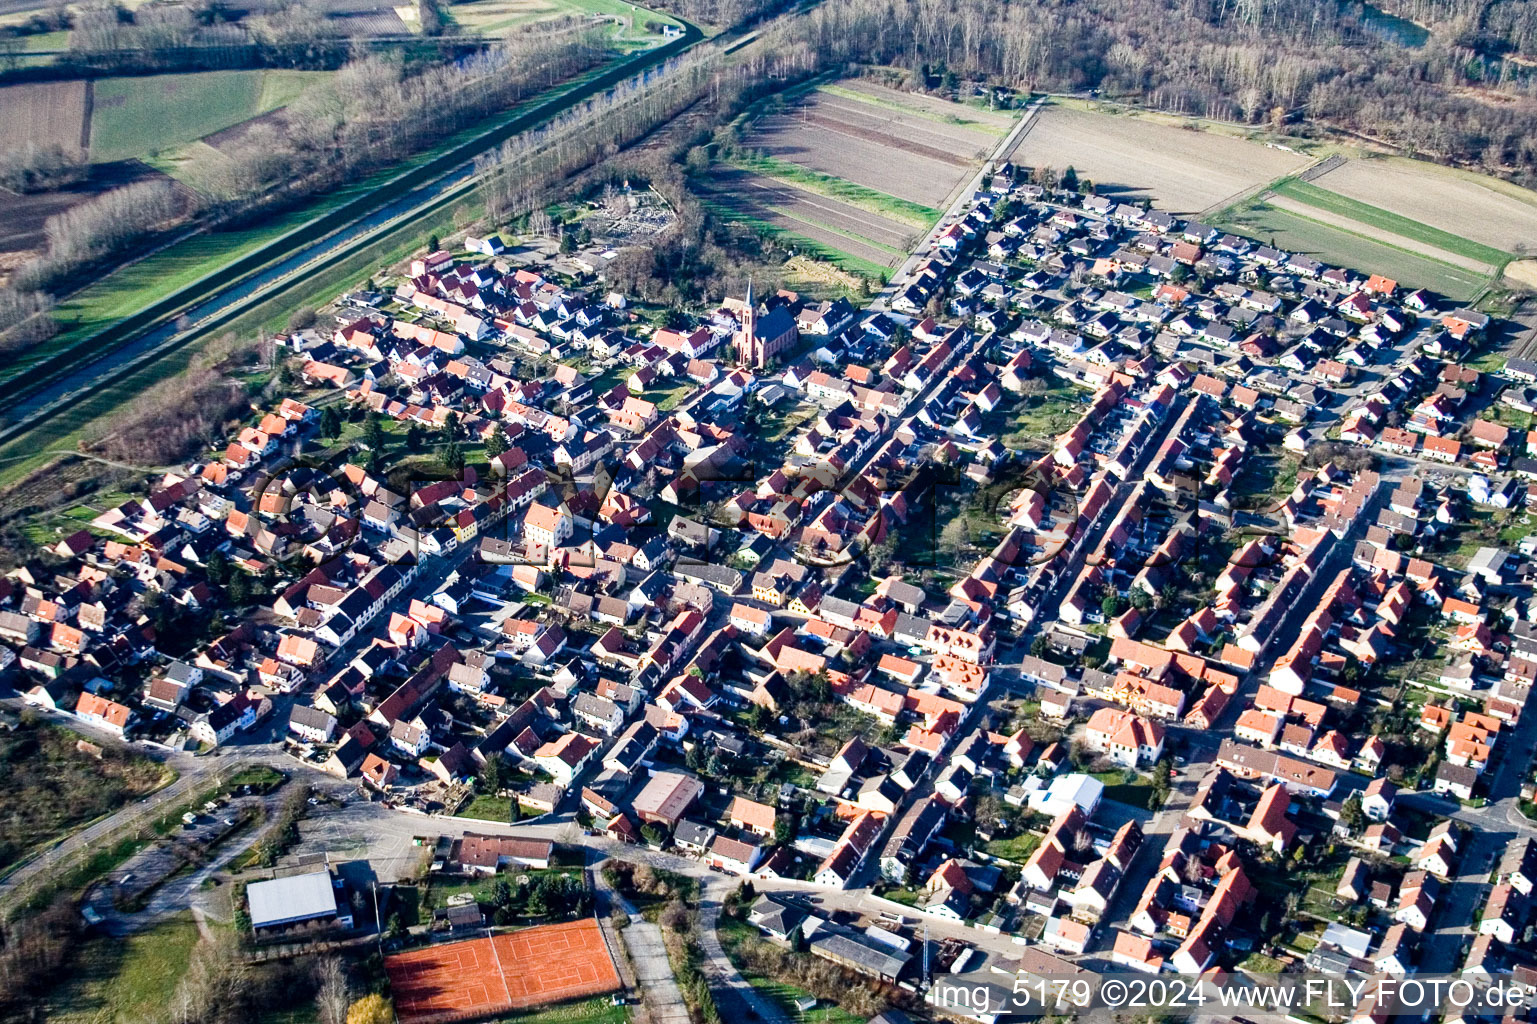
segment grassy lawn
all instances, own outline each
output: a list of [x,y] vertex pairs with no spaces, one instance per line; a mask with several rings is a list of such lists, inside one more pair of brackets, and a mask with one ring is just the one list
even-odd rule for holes
[[1240,968],[1253,972],[1265,974],[1280,973],[1284,965],[1279,960],[1257,952],[1251,954],[1239,964]]
[[929,229],[943,215],[941,210],[903,199],[833,176],[802,167],[792,162],[766,156],[732,161],[732,165],[799,187],[902,222],[923,230]]
[[91,126],[91,158],[98,162],[130,158],[175,148],[285,105],[292,101],[307,85],[328,73],[278,70],[229,70],[208,72],[98,79]]
[[1118,770],[1106,772],[1094,773],[1094,777],[1105,785],[1104,797],[1116,801],[1145,809],[1151,809],[1152,788],[1147,779],[1139,775],[1133,782],[1128,783],[1124,781],[1124,773]]
[[284,781],[284,775],[272,767],[264,765],[257,765],[239,771],[229,779],[227,786],[231,789],[246,785],[256,787],[267,788],[275,786]]
[[1280,503],[1296,486],[1301,464],[1301,457],[1279,452],[1251,452],[1241,465],[1232,487],[1235,508],[1245,509],[1271,509]]
[[676,408],[699,388],[692,380],[686,380],[680,384],[669,387],[652,389],[642,393],[642,398],[655,404],[660,412],[669,412]]
[[459,879],[435,876],[430,884],[430,898],[425,902],[435,907],[445,906],[450,897],[466,894],[472,895],[479,903],[488,904],[493,902],[494,891],[499,880],[515,887],[518,878],[527,876],[530,880],[542,875],[573,875],[580,878],[582,873],[581,866],[560,866],[552,860],[552,866],[544,869],[514,867],[490,876]]
[[55,990],[49,1000],[47,1019],[60,1024],[127,1024],[160,1018],[169,1004],[199,936],[190,915],[183,915],[127,937],[102,937],[90,939],[81,950],[66,981]]
[[990,840],[982,846],[982,851],[992,856],[1023,864],[1039,846],[1043,837],[1034,832],[1008,838]]
[[593,999],[544,1008],[538,1010],[499,1019],[499,1024],[624,1024],[630,1019],[630,1008],[624,1005],[614,1006],[607,997]]
[[510,798],[497,797],[489,794],[476,794],[474,798],[458,810],[454,816],[501,822],[511,822],[510,810],[511,802]]
[[1509,254],[1491,246],[1473,241],[1299,180],[1287,180],[1277,185],[1273,191],[1332,214],[1350,219],[1463,256],[1496,266],[1500,265],[1510,258]]
[[1453,266],[1260,203],[1253,203],[1233,211],[1216,226],[1295,253],[1308,253],[1335,264],[1350,267],[1366,273],[1382,273],[1411,288],[1425,287],[1456,301],[1468,299],[1483,287],[1484,278],[1477,273]]
[[[1084,391],[1053,377],[1046,391],[1039,395],[1026,396],[1010,402],[996,425],[986,420],[983,425],[999,436],[1002,444],[1011,449],[1029,447],[1031,443],[1055,445],[1055,437],[1070,428],[1082,416]],[[996,409],[989,417],[1000,415]]]

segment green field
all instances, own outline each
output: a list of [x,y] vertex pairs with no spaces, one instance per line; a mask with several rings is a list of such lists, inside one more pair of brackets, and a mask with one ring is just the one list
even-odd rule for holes
[[1025,863],[1039,846],[1043,838],[1039,833],[1027,832],[1018,836],[1007,838],[990,840],[982,847],[985,853],[1021,864]]
[[48,1001],[47,1019],[58,1024],[128,1024],[163,1018],[200,935],[190,916],[182,916],[123,938],[105,936],[89,940],[75,959],[66,981],[55,989]]
[[1273,191],[1327,212],[1459,255],[1495,266],[1502,265],[1511,255],[1501,250],[1449,233],[1414,220],[1361,202],[1296,179],[1290,179],[1276,185]]
[[288,104],[309,84],[328,73],[279,70],[232,70],[225,71],[100,79],[95,86],[91,128],[91,158],[95,163],[139,157],[175,148]]
[[1382,273],[1411,288],[1425,287],[1457,302],[1469,299],[1483,287],[1485,279],[1482,275],[1456,267],[1256,202],[1228,213],[1216,226],[1295,253],[1306,253],[1326,261],[1365,273]]
[[903,199],[836,177],[805,168],[785,160],[765,156],[730,161],[731,165],[797,186],[808,191],[844,202],[864,210],[879,214],[926,231],[934,225],[942,215],[941,210]]
[[496,796],[489,794],[477,794],[456,812],[454,816],[484,820],[511,823],[510,811],[512,802],[510,798]]
[[829,247],[805,237],[731,210],[722,204],[701,199],[701,204],[723,219],[744,225],[775,238],[784,244],[792,246],[809,257],[834,264],[847,271],[884,282],[892,272],[891,268]]

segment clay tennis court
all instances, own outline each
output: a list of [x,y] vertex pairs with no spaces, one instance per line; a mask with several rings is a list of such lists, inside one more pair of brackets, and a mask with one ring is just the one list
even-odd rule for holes
[[399,1020],[405,1024],[430,1024],[470,1020],[617,991],[621,984],[596,920],[588,919],[569,923],[540,926],[490,938],[449,943],[387,957],[385,963]]

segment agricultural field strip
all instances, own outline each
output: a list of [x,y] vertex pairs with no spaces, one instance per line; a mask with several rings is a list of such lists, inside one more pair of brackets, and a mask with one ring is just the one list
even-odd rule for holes
[[943,214],[939,209],[899,198],[862,185],[805,168],[786,160],[771,157],[731,160],[730,165],[773,180],[800,191],[814,193],[923,230],[931,228]]
[[1188,130],[1143,119],[1124,117],[1055,104],[1043,107],[1015,154],[1018,161],[1029,166],[1074,167],[1081,179],[1092,181],[1104,195],[1148,196],[1159,207],[1185,216],[1210,209],[1252,188],[1294,173],[1308,162],[1308,157],[1218,134]]
[[897,149],[894,145],[811,126],[771,118],[760,121],[748,144],[776,157],[833,177],[846,180],[923,205],[932,205],[944,201],[960,174],[954,162],[936,160]]
[[[739,209],[703,191],[699,199],[704,206],[723,219],[752,226],[784,241],[791,241],[803,247],[814,258],[837,265],[847,271],[871,277],[885,278],[893,265],[883,252],[857,243],[850,246],[850,240],[805,222],[791,220],[769,211],[757,216]],[[858,249],[868,254],[862,255],[849,249]]]
[[1316,255],[1331,262],[1369,272],[1380,272],[1396,278],[1404,287],[1428,287],[1458,302],[1468,299],[1487,283],[1487,275],[1478,274],[1337,228],[1316,219],[1305,217],[1262,203],[1252,203],[1235,209],[1213,226],[1292,252]]
[[40,145],[56,144],[78,152],[84,135],[85,99],[86,82],[79,80],[73,81],[26,83],[0,87],[0,149],[19,148],[30,141]]
[[997,142],[996,136],[930,119],[890,111],[864,103],[815,93],[801,108],[810,120],[838,126],[855,133],[875,133],[878,138],[889,139],[893,147],[905,149],[911,147],[932,151],[932,155],[962,164],[978,165]]
[[[826,206],[818,208],[820,215],[798,212],[793,204],[771,204],[764,199],[745,194],[745,187],[721,187],[712,183],[697,183],[703,197],[734,214],[734,219],[765,224],[807,236],[812,240],[883,268],[893,266],[898,258],[905,256],[905,250],[882,244],[859,233],[827,222],[841,213]],[[864,225],[863,217],[851,219],[857,224]]]
[[96,85],[91,131],[91,158],[95,163],[131,158],[166,149],[176,148],[269,111],[263,100],[280,106],[293,98],[293,90],[265,83],[268,76],[280,74],[263,70],[239,70],[101,80]]
[[1399,238],[1420,243],[1443,252],[1457,255],[1492,268],[1499,266],[1509,259],[1511,254],[1501,250],[1339,194],[1306,182],[1290,179],[1278,184],[1273,190],[1286,197]]
[[1390,158],[1352,159],[1313,180],[1311,185],[1505,252],[1510,252],[1523,243],[1537,250],[1537,193],[1501,181],[1424,163]]
[[1271,195],[1264,200],[1267,204],[1297,216],[1316,221],[1345,232],[1358,235],[1444,263],[1485,275],[1492,273],[1499,264],[1493,265],[1413,239],[1347,216],[1338,214],[1286,195]]
[[[864,218],[853,218],[837,204],[775,183],[744,178],[743,185],[760,193],[763,205],[789,216],[836,231],[853,239],[866,241],[894,254],[906,255],[907,247],[901,244],[911,238],[911,232],[904,231],[900,225],[890,226],[872,222]],[[839,220],[853,221],[851,226],[840,226]],[[812,209],[816,214],[799,212],[804,208]]]
[[1345,216],[1335,214],[1302,201],[1281,195],[1271,195],[1264,200],[1264,204],[1303,219],[1309,220],[1348,234],[1355,235],[1438,262],[1482,275],[1489,275],[1498,267],[1397,234]]
[[1009,119],[990,118],[985,120],[968,116],[979,113],[957,105],[958,113],[948,113],[918,105],[916,101],[928,97],[914,97],[911,101],[902,93],[878,87],[868,90],[844,84],[826,84],[817,86],[817,90],[831,96],[905,113],[944,124],[1001,137],[1007,134],[1010,128]]

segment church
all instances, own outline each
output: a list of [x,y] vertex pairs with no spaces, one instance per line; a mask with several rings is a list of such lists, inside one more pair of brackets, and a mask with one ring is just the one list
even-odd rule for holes
[[733,338],[741,364],[757,369],[765,368],[774,356],[793,348],[798,340],[799,332],[794,318],[784,304],[779,304],[765,313],[760,314],[755,300],[751,280],[745,298],[738,316],[741,328]]

